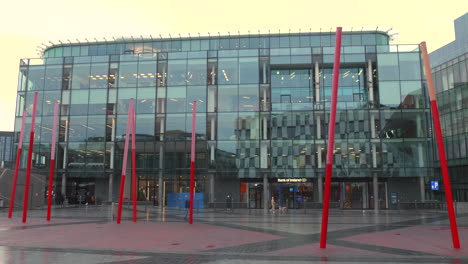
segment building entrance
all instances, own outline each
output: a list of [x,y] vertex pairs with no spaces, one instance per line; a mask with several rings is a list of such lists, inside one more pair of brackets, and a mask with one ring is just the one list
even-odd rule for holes
[[285,207],[289,209],[297,209],[304,208],[305,203],[313,201],[313,183],[304,182],[306,183],[273,183],[270,190],[271,196],[273,196],[277,202],[278,206]]
[[[374,198],[372,184],[371,182],[336,182],[332,184],[330,201],[339,203],[341,208],[346,209],[373,209],[373,204]],[[387,195],[386,190],[386,183],[381,182],[378,186],[379,198],[379,208],[383,209],[387,208],[386,203],[386,199]]]

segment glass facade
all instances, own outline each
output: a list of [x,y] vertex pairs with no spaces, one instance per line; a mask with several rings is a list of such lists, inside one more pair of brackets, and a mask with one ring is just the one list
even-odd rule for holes
[[10,168],[14,166],[13,161],[14,161],[13,154],[14,150],[13,149],[13,137],[14,133],[12,132],[6,132],[0,131],[0,167],[3,168]]
[[[433,74],[437,92],[437,99],[439,107],[441,123],[449,168],[449,173],[451,180],[453,190],[454,200],[464,202],[468,201],[468,180],[466,176],[468,172],[468,80],[468,53],[455,59],[433,68]],[[442,194],[432,194],[439,199],[443,199]],[[438,167],[437,172],[437,178],[440,179],[440,171]],[[439,167],[438,156],[436,156],[436,166]]]
[[[468,141],[468,47],[465,43],[468,36],[468,29],[467,25],[468,13],[454,20],[456,40],[450,43],[437,50],[433,51],[430,55],[431,64],[440,114],[440,118],[449,168],[449,175],[451,179],[453,198],[455,201],[468,202],[468,157],[467,155]],[[440,165],[438,161],[438,155],[435,155],[436,179],[441,180],[440,169]],[[445,196],[443,192],[429,192],[432,198],[443,200]]]
[[[240,207],[262,208],[273,195],[289,208],[303,208],[307,202],[319,202],[320,180],[324,176],[332,77],[334,34],[309,33],[242,37],[215,37],[196,39],[150,41],[142,42],[125,41],[87,45],[76,44],[48,49],[43,58],[21,60],[15,132],[19,131],[22,109],[31,107],[33,92],[40,93],[34,161],[37,172],[48,166],[50,154],[50,132],[52,125],[52,103],[59,99],[61,103],[56,175],[57,190],[63,192],[69,203],[98,203],[117,199],[121,170],[129,99],[135,97],[137,170],[140,198],[165,206],[175,206],[188,190],[190,156],[192,103],[197,100],[196,187],[199,207],[215,206],[229,194]],[[433,167],[430,114],[427,96],[423,86],[419,45],[390,46],[388,36],[379,32],[357,33],[344,33],[339,87],[334,156],[334,201],[354,207],[371,208],[373,199],[372,178],[378,176],[381,207],[388,207],[387,192],[398,192],[402,200],[418,200],[418,186],[403,187],[422,177],[431,176]],[[77,199],[86,193],[85,202]]]

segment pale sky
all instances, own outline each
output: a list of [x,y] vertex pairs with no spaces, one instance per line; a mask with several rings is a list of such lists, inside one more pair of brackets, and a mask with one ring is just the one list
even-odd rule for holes
[[186,37],[188,32],[195,36],[199,31],[202,35],[232,32],[248,33],[246,31],[267,33],[269,28],[272,32],[289,32],[310,31],[328,30],[340,26],[346,31],[367,27],[393,28],[400,36],[391,44],[416,44],[426,40],[430,52],[454,40],[454,31],[453,20],[468,12],[468,0],[388,0],[334,0],[282,1],[244,0],[230,1],[188,0],[157,1],[89,0],[72,1],[62,0],[24,0],[20,1],[4,0],[0,9],[0,77],[2,86],[0,92],[0,112],[2,116],[0,124],[0,131],[12,131],[14,126],[14,116],[19,62],[20,58],[37,58],[36,46],[43,43],[80,39],[97,39],[125,36],[154,36],[171,34],[177,36],[179,32]]

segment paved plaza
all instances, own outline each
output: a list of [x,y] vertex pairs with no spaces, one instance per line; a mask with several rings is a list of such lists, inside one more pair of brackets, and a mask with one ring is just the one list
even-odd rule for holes
[[158,208],[139,206],[138,223],[131,222],[131,209],[125,208],[123,212],[123,222],[119,225],[115,223],[115,207],[105,205],[62,208],[54,208],[52,222],[45,221],[45,210],[31,210],[26,224],[21,224],[21,211],[16,211],[12,219],[8,219],[6,209],[0,210],[0,263],[186,263],[239,263],[265,264],[270,263],[286,263],[290,264],[317,263],[468,263],[468,212],[458,212],[459,235],[462,248],[458,250],[453,249],[449,224],[446,212],[430,210],[383,210],[377,213],[371,210],[332,210],[330,214],[327,249],[319,249],[321,210],[290,210],[284,213],[265,213],[261,210],[236,210],[232,212],[207,210],[195,211],[193,226],[186,222],[184,209],[168,209],[161,212]]

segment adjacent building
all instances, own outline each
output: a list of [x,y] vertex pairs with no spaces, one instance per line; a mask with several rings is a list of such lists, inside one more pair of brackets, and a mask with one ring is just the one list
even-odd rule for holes
[[8,168],[14,166],[12,165],[13,157],[13,142],[14,132],[4,131],[0,131],[0,168]]
[[[15,131],[18,135],[23,109],[30,109],[34,92],[40,93],[34,152],[34,172],[47,176],[49,163],[54,101],[61,100],[55,183],[57,192],[61,192],[69,203],[97,203],[117,200],[120,178],[129,98],[136,99],[136,122],[137,172],[140,197],[163,206],[177,206],[189,190],[190,140],[192,102],[197,100],[196,155],[196,206],[215,206],[225,203],[228,194],[237,206],[247,208],[266,208],[273,195],[283,207],[300,208],[321,202],[324,175],[335,37],[335,32],[232,35],[150,39],[126,39],[88,43],[64,43],[48,47],[40,59],[21,59]],[[433,152],[430,111],[424,85],[419,45],[390,45],[390,37],[385,31],[343,32],[342,51],[331,201],[345,208],[391,208],[398,201],[425,200],[425,181],[433,177]],[[29,139],[25,137],[23,161],[27,153]],[[126,196],[130,197],[130,181],[128,176]],[[32,119],[28,118],[26,126],[28,131]]]
[[[468,43],[468,13],[455,20],[455,40],[430,54],[431,65],[433,73],[441,118],[441,123],[446,147],[449,170],[453,191],[454,200],[464,202],[468,202],[468,158],[467,154],[468,144]],[[429,195],[434,198],[442,198],[441,192],[430,192]],[[440,169],[438,168],[438,176],[440,179]],[[437,161],[436,167],[440,166]]]

